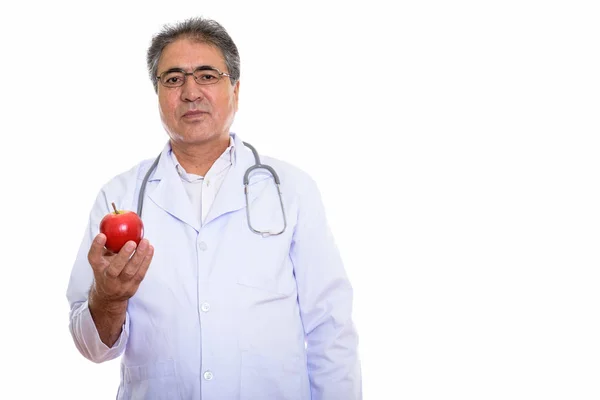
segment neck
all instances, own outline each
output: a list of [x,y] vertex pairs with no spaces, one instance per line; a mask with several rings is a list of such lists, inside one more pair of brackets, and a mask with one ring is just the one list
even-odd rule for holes
[[171,147],[180,165],[189,173],[201,176],[205,176],[214,163],[223,153],[229,147],[230,139],[228,135],[226,138],[220,138],[212,141],[199,144],[184,144],[171,142]]

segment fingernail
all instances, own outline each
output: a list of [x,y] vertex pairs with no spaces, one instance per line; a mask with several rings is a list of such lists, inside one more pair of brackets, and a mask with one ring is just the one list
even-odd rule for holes
[[95,241],[100,245],[104,245],[106,237],[102,234],[100,234],[96,236]]
[[125,247],[127,251],[132,251],[135,247],[135,243],[133,242],[128,242]]

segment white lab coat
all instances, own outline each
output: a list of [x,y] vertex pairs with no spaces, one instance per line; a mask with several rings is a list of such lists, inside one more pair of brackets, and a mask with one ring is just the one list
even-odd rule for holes
[[[87,297],[93,277],[87,254],[102,217],[110,212],[112,201],[123,209],[136,210],[141,181],[153,160],[147,160],[113,179],[102,188],[92,209],[88,226],[73,268],[67,294],[71,309],[70,329],[77,348],[89,360],[100,362],[123,355],[118,399],[224,399],[355,400],[361,398],[361,379],[357,348],[357,336],[351,319],[352,291],[326,220],[324,209],[315,183],[306,173],[284,162],[261,155],[261,161],[272,166],[279,174],[288,228],[279,236],[263,237],[251,232],[248,226],[243,181],[245,170],[254,164],[253,155],[237,135],[232,134],[235,141],[235,162],[224,181],[203,226],[197,221],[188,197],[165,146],[159,164],[147,184],[142,217],[146,237],[155,248],[154,258],[136,294],[129,300],[123,333],[111,350],[101,342],[89,313]],[[283,223],[279,201],[273,180],[263,169],[252,174],[249,197],[252,225],[258,229],[279,229]]]

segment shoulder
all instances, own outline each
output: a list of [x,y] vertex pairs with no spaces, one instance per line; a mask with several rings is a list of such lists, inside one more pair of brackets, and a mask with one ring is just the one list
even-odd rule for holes
[[146,159],[134,165],[129,169],[124,171],[113,177],[106,182],[102,186],[102,190],[107,191],[114,191],[125,190],[135,182],[143,179],[145,173],[152,163],[154,159]]
[[113,201],[119,208],[126,209],[132,209],[134,196],[144,178],[145,174],[155,159],[145,159],[113,177],[103,184],[100,191],[100,196],[105,199],[106,204],[109,210]]
[[309,191],[316,190],[317,186],[316,182],[310,174],[300,167],[284,160],[270,156],[261,156],[261,162],[272,167],[280,178],[281,186],[292,190],[300,194]]

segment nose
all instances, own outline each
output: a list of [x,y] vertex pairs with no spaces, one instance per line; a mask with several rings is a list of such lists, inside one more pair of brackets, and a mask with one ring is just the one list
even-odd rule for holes
[[203,92],[202,94],[201,86],[196,83],[192,74],[188,75],[185,80],[185,81],[181,88],[181,99],[186,102],[194,102],[203,97]]

